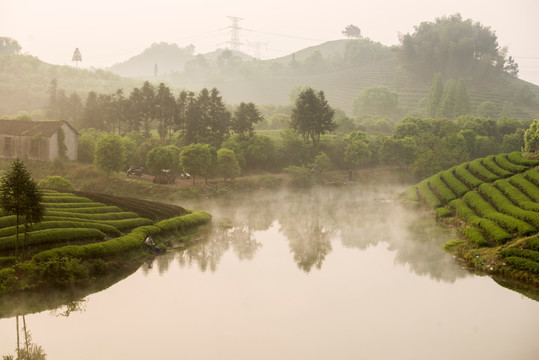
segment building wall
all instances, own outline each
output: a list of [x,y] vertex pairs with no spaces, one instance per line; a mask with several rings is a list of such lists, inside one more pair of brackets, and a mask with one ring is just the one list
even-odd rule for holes
[[63,123],[62,127],[65,136],[64,141],[67,148],[66,155],[68,159],[74,161],[78,159],[78,135],[67,123]]

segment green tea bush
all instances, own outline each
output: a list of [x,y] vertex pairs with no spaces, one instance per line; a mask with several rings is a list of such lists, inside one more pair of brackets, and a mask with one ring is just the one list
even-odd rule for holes
[[60,176],[47,176],[47,178],[38,182],[38,186],[42,188],[51,189],[62,191],[71,191],[75,190],[73,184],[68,180]]
[[[25,243],[27,245],[41,245],[74,241],[91,241],[89,240],[97,241],[101,241],[105,238],[105,234],[97,229],[87,228],[59,228],[57,229],[51,229],[39,230],[34,232],[28,233]],[[0,238],[0,250],[7,250],[14,249],[16,244],[16,235],[9,236]],[[19,234],[19,244],[23,244],[23,238],[22,234]]]
[[97,202],[71,203],[58,203],[60,202],[52,203],[42,202],[45,207],[49,209],[55,209],[76,208],[93,208],[106,206],[105,204]]
[[488,241],[485,238],[482,232],[476,228],[474,227],[468,227],[462,231],[463,236],[478,247],[484,247],[489,245]]
[[47,209],[45,213],[46,216],[52,216],[63,217],[67,219],[72,218],[84,219],[91,220],[117,220],[126,219],[137,218],[140,216],[133,212],[126,212],[122,211],[118,212],[101,214],[91,214],[77,213],[73,213],[66,211],[49,210]]
[[10,227],[11,226],[15,226],[16,224],[16,215],[6,215],[8,216],[4,216],[0,217],[0,228]]
[[511,235],[491,220],[477,216],[473,210],[469,208],[465,201],[461,199],[454,199],[449,205],[455,209],[457,216],[470,225],[472,225],[481,228],[485,233],[489,239],[494,241],[495,243],[502,244],[508,241],[512,238]]
[[502,168],[514,174],[526,171],[528,168],[525,166],[513,163],[514,162],[509,161],[508,156],[507,154],[500,154],[495,157],[495,160],[498,165]]
[[508,155],[508,160],[513,163],[519,165],[528,166],[532,166],[539,165],[539,161],[527,159],[523,157],[521,152],[513,152],[509,154]]
[[0,257],[0,267],[3,267],[15,265],[16,260],[14,256],[7,256],[5,257]]
[[452,190],[448,188],[441,178],[441,173],[437,173],[439,174],[434,175],[429,178],[430,187],[438,196],[442,201],[443,204],[446,204],[455,199],[456,197]]
[[516,206],[508,199],[507,199],[503,193],[491,184],[485,183],[479,187],[482,194],[487,198],[493,203],[494,203],[500,212],[507,214],[516,218],[527,222],[534,226],[534,227],[539,228],[539,213],[531,211],[521,209],[520,207]]
[[442,180],[443,180],[452,191],[454,193],[459,197],[463,196],[464,194],[470,190],[470,189],[453,174],[454,168],[442,172],[441,175]]
[[46,207],[47,210],[52,211],[67,211],[67,209],[70,213],[91,214],[100,214],[115,213],[124,212],[119,207],[115,206],[102,206],[100,207],[72,207],[64,209],[65,208],[58,208],[54,207],[50,208]]
[[158,227],[162,229],[162,231],[168,232],[173,231],[182,231],[210,222],[212,217],[209,213],[202,211],[196,211],[192,213],[182,216],[169,219],[163,220],[155,224]]
[[142,218],[138,217],[138,218],[125,219],[115,220],[101,220],[102,223],[116,227],[118,230],[123,231],[136,228],[141,226],[150,225],[154,224],[152,220],[146,218]]
[[410,186],[405,192],[405,196],[408,201],[419,201],[417,186]]
[[539,202],[539,188],[534,184],[528,180],[522,174],[518,174],[509,178],[509,182],[518,188],[532,200],[535,202]]
[[539,211],[539,203],[533,201],[520,190],[516,187],[512,185],[509,181],[504,179],[505,180],[499,180],[494,183],[494,186],[503,192],[503,193],[508,199],[519,207],[525,210],[534,211]]
[[532,260],[527,259],[519,257],[511,256],[504,258],[504,261],[508,264],[515,268],[535,273],[535,274],[539,274],[539,263]]
[[539,172],[535,170],[529,170],[524,173],[524,174],[527,179],[532,182],[535,186],[539,186]]
[[441,202],[438,198],[431,190],[429,186],[429,179],[426,179],[422,181],[417,185],[419,195],[430,207],[434,209],[442,206]]
[[539,236],[535,236],[535,237],[528,238],[526,241],[527,246],[531,249],[537,251],[539,251]]
[[475,174],[486,181],[491,182],[492,182],[500,178],[499,176],[493,173],[486,168],[482,163],[482,159],[476,159],[468,163],[468,169]]
[[471,189],[476,188],[481,185],[483,181],[479,179],[472,174],[467,170],[467,163],[464,163],[454,168],[456,169],[455,170],[454,175],[464,183],[467,187]]
[[524,221],[517,219],[513,217],[499,212],[479,194],[475,192],[469,192],[462,198],[475,212],[475,213],[481,217],[489,219],[493,221],[510,233],[517,232],[521,236],[528,235],[536,232],[536,229],[532,226]]
[[435,209],[436,216],[439,218],[444,218],[451,217],[453,214],[450,210],[444,207],[440,207]]
[[482,163],[489,171],[498,176],[504,178],[509,177],[513,175],[513,172],[511,172],[499,166],[495,160],[495,156],[491,155],[485,158],[484,158]]
[[73,195],[56,195],[52,196],[47,194],[42,196],[42,201],[45,203],[88,203],[92,202],[90,199]]
[[513,256],[529,259],[539,263],[539,252],[537,251],[525,249],[511,248],[507,248],[500,251],[500,255],[504,257]]

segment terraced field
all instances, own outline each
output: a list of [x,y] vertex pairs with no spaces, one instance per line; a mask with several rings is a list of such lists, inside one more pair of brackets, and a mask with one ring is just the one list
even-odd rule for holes
[[433,175],[407,190],[405,194],[406,203],[430,207],[435,211],[437,217],[451,224],[457,224],[462,239],[447,244],[446,248],[454,248],[457,254],[476,267],[495,273],[506,274],[531,282],[539,287],[539,172],[537,168],[539,161],[524,158],[520,152],[513,152],[474,160]]
[[[24,233],[24,226],[19,225],[19,260],[26,265],[16,264],[14,253],[16,245],[16,215],[0,216],[0,294],[22,286],[17,279],[24,275],[31,282],[39,281],[37,273],[44,275],[53,268],[57,271],[58,266],[68,267],[70,259],[75,259],[77,264],[88,261],[123,258],[132,251],[143,249],[144,240],[148,234],[157,235],[186,230],[211,221],[211,215],[202,211],[191,212],[177,206],[155,203],[147,201],[87,193],[88,197],[79,195],[48,190],[43,190],[43,203],[46,211],[41,223],[28,226],[25,240]],[[131,209],[151,216],[143,217]],[[89,197],[100,199],[104,202],[99,202]],[[30,287],[34,284],[23,284]]]

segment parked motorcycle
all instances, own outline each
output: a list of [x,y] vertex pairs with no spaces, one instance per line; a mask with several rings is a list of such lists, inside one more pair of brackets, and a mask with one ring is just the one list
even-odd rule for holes
[[138,168],[130,167],[129,168],[126,173],[128,177],[129,176],[132,175],[136,176],[141,177],[144,171],[144,168],[142,167]]

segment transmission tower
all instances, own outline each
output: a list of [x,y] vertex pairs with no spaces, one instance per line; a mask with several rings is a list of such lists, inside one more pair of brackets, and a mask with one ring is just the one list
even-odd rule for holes
[[239,52],[240,50],[239,30],[241,29],[239,25],[239,21],[243,20],[242,18],[229,16],[228,19],[229,17],[232,21],[231,32],[231,38],[230,42],[232,51]]
[[262,58],[261,57],[261,46],[267,46],[268,44],[268,42],[263,42],[258,41],[254,42],[248,42],[248,46],[253,47],[254,49],[254,57],[258,59]]

